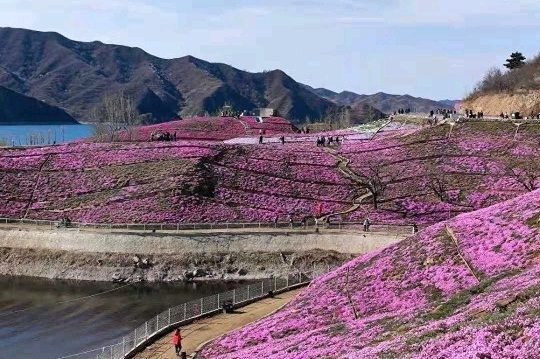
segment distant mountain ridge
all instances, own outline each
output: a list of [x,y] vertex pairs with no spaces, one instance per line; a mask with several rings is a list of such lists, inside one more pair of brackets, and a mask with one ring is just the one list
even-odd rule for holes
[[[76,119],[95,121],[90,114],[99,104],[104,95],[122,91],[134,98],[138,111],[142,114],[151,114],[155,122],[167,121],[181,116],[185,117],[216,113],[226,102],[238,110],[249,110],[261,107],[274,108],[283,116],[297,123],[309,118],[314,119],[324,118],[326,114],[342,111],[343,106],[310,91],[279,69],[262,73],[249,73],[221,63],[212,63],[190,56],[171,59],[164,59],[151,55],[140,49],[125,46],[104,44],[98,41],[90,42],[73,41],[57,33],[0,27],[0,85],[25,95],[34,97],[49,104],[63,108]],[[353,122],[363,120],[353,118]]]
[[75,119],[63,110],[57,107],[49,105],[37,99],[20,94],[0,85],[0,125],[31,124],[31,125],[46,124],[79,124]]
[[427,112],[441,108],[452,109],[457,101],[451,100],[436,101],[419,97],[414,97],[410,95],[394,95],[381,92],[371,95],[359,94],[349,91],[343,91],[339,93],[323,88],[314,88],[308,85],[302,84],[305,88],[322,97],[342,106],[356,106],[369,105],[385,113],[392,113],[402,108],[404,109],[409,108],[417,112]]

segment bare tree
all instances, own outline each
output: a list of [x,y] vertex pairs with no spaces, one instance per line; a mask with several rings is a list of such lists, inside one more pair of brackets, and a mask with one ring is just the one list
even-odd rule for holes
[[436,169],[427,175],[428,176],[426,184],[427,187],[432,190],[434,194],[438,197],[441,202],[450,202],[450,197],[449,199],[448,193],[449,187],[448,189],[449,182],[445,173],[441,170]]
[[360,187],[367,189],[370,193],[372,197],[372,202],[374,209],[378,209],[378,204],[386,189],[387,185],[391,180],[391,176],[390,176],[384,172],[384,163],[381,161],[376,161],[368,164],[363,174],[363,180],[359,183]]
[[540,188],[540,162],[537,158],[517,159],[513,158],[505,167],[506,173],[521,185],[528,191],[531,192],[539,188]]
[[93,110],[91,115],[94,121],[94,135],[103,141],[107,140],[112,141],[118,140],[118,132],[125,131],[130,141],[133,140],[133,136],[137,126],[142,122],[135,106],[133,99],[127,95],[123,91],[118,93],[106,95],[98,106]]

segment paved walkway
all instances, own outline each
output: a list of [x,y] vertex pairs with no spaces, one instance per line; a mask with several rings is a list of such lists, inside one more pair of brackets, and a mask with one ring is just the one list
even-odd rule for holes
[[[303,288],[283,293],[282,293],[273,298],[267,298],[238,309],[232,314],[220,314],[194,322],[181,328],[183,349],[189,356],[201,344],[218,337],[235,329],[239,328],[266,316],[276,311],[293,299]],[[169,333],[141,353],[137,354],[134,359],[169,359],[178,358],[175,354],[172,344],[172,333]]]

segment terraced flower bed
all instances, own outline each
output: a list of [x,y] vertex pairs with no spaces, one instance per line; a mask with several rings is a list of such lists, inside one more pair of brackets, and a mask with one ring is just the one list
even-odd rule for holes
[[367,182],[375,178],[382,182],[383,188],[378,199],[379,204],[376,210],[372,203],[367,203],[350,215],[348,219],[359,220],[368,215],[374,222],[383,221],[397,224],[418,223],[433,223],[466,212],[509,199],[540,186],[540,163],[536,160],[540,154],[540,125],[527,125],[518,139],[514,138],[515,126],[508,123],[472,123],[443,125],[418,131],[402,136],[384,136],[374,140],[357,142],[346,141],[338,152],[351,161],[350,168]]
[[[290,135],[291,141],[285,143],[245,144],[227,144],[212,137],[231,123],[244,127],[239,120],[231,118],[216,118],[204,120],[194,119],[190,129],[200,129],[210,140],[182,140],[162,142],[130,142],[108,143],[79,142],[66,145],[24,149],[7,148],[0,151],[0,216],[43,219],[56,219],[63,214],[69,215],[72,221],[111,222],[270,221],[277,215],[282,221],[291,216],[296,220],[315,214],[322,204],[322,215],[334,214],[332,219],[362,221],[367,215],[374,224],[429,224],[494,204],[538,188],[540,178],[539,147],[540,127],[533,124],[520,125],[517,135],[515,126],[507,123],[469,123],[422,128],[416,124],[390,123],[381,129],[367,126],[364,133],[357,129],[343,132],[344,142],[329,149],[315,146],[315,135]],[[350,161],[348,168],[355,174],[356,179],[343,172],[344,158]],[[370,194],[369,182],[379,187],[376,202]],[[286,122],[276,119],[275,123],[285,126]],[[235,134],[235,130],[224,134],[228,137]],[[362,198],[360,206],[352,203]]]

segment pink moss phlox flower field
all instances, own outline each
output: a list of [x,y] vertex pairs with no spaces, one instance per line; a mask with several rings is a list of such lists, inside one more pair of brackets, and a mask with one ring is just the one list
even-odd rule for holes
[[191,118],[152,125],[144,126],[132,132],[124,131],[120,133],[120,140],[126,141],[130,140],[141,141],[147,141],[151,139],[151,133],[168,132],[172,134],[176,133],[177,139],[188,140],[221,141],[251,134],[257,135],[260,129],[269,135],[280,134],[291,134],[296,132],[295,127],[288,121],[280,117],[273,117],[261,119],[254,117],[246,117],[242,116],[238,118],[230,117],[199,117]]
[[[231,117],[189,119],[142,127],[136,131],[144,141],[104,143],[87,140],[64,145],[25,149],[7,148],[0,150],[0,217],[55,219],[65,213],[72,221],[127,223],[163,223],[230,221],[270,221],[277,215],[282,221],[291,216],[298,220],[312,215],[321,203],[324,214],[348,211],[355,199],[364,198],[357,210],[333,217],[337,220],[362,221],[367,215],[374,224],[431,224],[512,198],[540,186],[540,176],[536,176],[535,160],[539,154],[540,125],[522,124],[517,136],[513,125],[505,123],[470,123],[429,127],[397,122],[318,133],[298,134],[288,121],[281,118]],[[333,147],[334,155],[315,145],[316,138],[321,135],[342,137],[340,144]],[[177,132],[177,141],[147,141],[155,130]],[[366,184],[373,180],[374,172],[382,184],[375,208]],[[349,167],[358,177],[354,181],[339,170],[337,154],[349,160]],[[264,131],[265,143],[257,144],[259,130]],[[287,138],[284,145],[278,141],[282,133]]]
[[[540,123],[528,123],[517,126],[507,122],[470,122],[431,126],[393,122],[377,127],[324,132],[326,136],[340,136],[342,141],[329,149],[316,146],[315,140],[322,133],[298,134],[288,121],[278,118],[241,117],[237,118],[197,118],[139,128],[137,141],[101,143],[90,140],[49,147],[0,149],[0,216],[14,218],[56,219],[67,214],[72,221],[91,223],[163,223],[249,221],[272,221],[276,215],[282,222],[292,216],[295,220],[312,215],[322,203],[322,212],[340,220],[363,220],[367,215],[373,224],[424,224],[422,231],[390,247],[356,258],[344,266],[317,279],[282,310],[273,315],[215,340],[201,351],[199,359],[325,358],[506,359],[540,358],[540,152]],[[152,131],[177,132],[177,141],[149,142]],[[258,131],[264,131],[265,143],[258,144]],[[278,141],[281,135],[286,137],[285,145]]]
[[421,359],[444,358],[490,358],[494,359],[521,358],[540,358],[540,336],[540,189],[511,200],[436,224],[401,242],[374,253],[362,256],[317,279],[281,311],[215,340],[204,348],[199,359],[263,358],[300,358],[304,359],[327,358],[414,358]]

